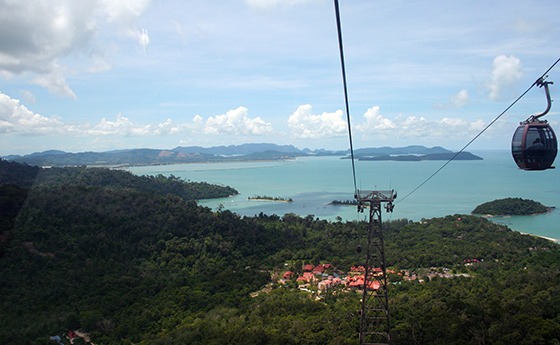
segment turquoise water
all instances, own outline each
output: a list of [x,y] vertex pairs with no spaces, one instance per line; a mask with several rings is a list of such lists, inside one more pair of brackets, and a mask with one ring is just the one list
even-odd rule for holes
[[[384,219],[408,218],[414,221],[453,214],[468,214],[479,204],[501,198],[514,197],[536,200],[547,206],[560,207],[560,169],[551,169],[539,172],[527,172],[518,169],[507,151],[473,152],[483,157],[483,161],[453,161],[415,192],[407,196],[411,192],[443,165],[443,161],[399,162],[356,162],[357,184],[359,189],[367,190],[376,189],[382,190],[395,189],[398,194],[393,214],[382,213]],[[233,186],[241,193],[237,196],[221,199],[201,200],[200,204],[215,209],[220,206],[242,215],[253,216],[260,213],[284,215],[291,212],[304,216],[311,215],[323,219],[334,220],[338,217],[347,220],[365,219],[365,214],[358,214],[355,207],[327,205],[333,200],[344,200],[353,199],[353,183],[351,162],[337,157],[306,157],[294,160],[277,162],[211,163],[137,167],[128,168],[134,173],[141,175],[170,174],[193,181],[205,181],[210,183]],[[560,212],[557,208],[552,213],[544,215],[491,219],[515,230],[556,239],[560,239]],[[293,203],[266,201],[251,201],[246,198],[257,195],[263,195],[293,199]]]

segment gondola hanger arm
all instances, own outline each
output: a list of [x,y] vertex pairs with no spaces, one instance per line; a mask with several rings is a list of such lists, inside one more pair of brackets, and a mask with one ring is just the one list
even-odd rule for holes
[[545,79],[549,76],[546,76],[539,78],[535,83],[537,86],[542,87],[544,86],[547,99],[547,107],[544,112],[535,114],[530,117],[535,120],[545,115],[550,111],[552,103],[551,99],[548,85],[553,83],[553,81],[545,81]]

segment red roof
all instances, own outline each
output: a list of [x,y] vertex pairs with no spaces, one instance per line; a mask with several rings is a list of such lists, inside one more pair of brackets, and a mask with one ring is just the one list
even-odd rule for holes
[[324,269],[322,265],[320,265],[316,266],[314,269],[313,267],[313,272],[316,273],[323,273],[324,271]]
[[[365,279],[363,274],[359,276],[349,277],[347,281],[347,286],[359,288],[364,288],[365,282],[364,284]],[[368,281],[367,284],[368,289],[372,290],[376,290],[380,288],[380,282],[376,281]]]
[[312,271],[314,267],[313,266],[312,264],[306,264],[308,265],[304,265],[303,270],[306,271]]
[[283,278],[289,278],[293,276],[293,272],[289,271],[287,271],[283,276]]

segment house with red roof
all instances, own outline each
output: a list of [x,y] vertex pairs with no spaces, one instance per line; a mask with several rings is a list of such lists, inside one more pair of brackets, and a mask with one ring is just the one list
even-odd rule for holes
[[333,286],[333,285],[331,280],[324,280],[320,282],[319,282],[317,286],[319,290],[325,290]]
[[293,276],[293,272],[289,271],[287,271],[283,276],[284,279],[288,279],[292,277]]
[[364,275],[360,275],[358,276],[354,276],[348,277],[346,284],[349,287],[363,290],[366,285],[367,285],[368,290],[375,290],[379,289],[380,285],[380,282],[376,281],[368,281],[367,284],[365,283],[365,279]]
[[312,271],[314,267],[312,264],[306,264],[305,266],[304,264],[303,270],[306,271]]
[[317,265],[319,266],[314,267],[312,271],[313,271],[313,274],[322,274],[325,270],[323,266],[321,265]]

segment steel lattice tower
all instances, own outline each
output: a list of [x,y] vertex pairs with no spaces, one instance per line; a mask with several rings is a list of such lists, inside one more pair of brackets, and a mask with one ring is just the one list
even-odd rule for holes
[[382,228],[382,216],[381,204],[386,203],[385,207],[388,212],[392,212],[394,206],[393,203],[397,196],[393,189],[389,191],[358,191],[356,197],[358,204],[358,211],[362,212],[369,207],[368,241],[366,251],[366,257],[360,325],[359,345],[378,345],[390,343],[390,315],[388,306],[387,281],[387,276]]

